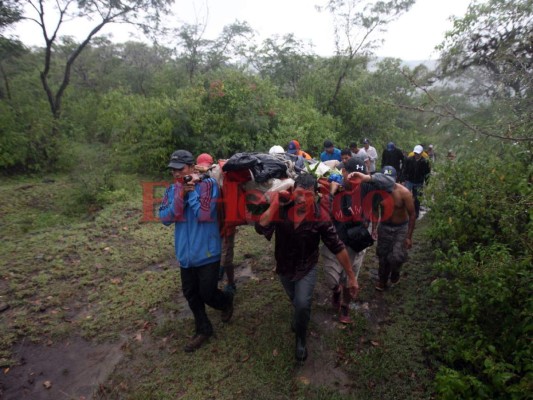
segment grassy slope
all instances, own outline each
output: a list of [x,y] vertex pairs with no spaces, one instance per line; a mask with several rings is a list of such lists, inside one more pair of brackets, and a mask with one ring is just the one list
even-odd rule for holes
[[[184,354],[181,350],[192,330],[192,319],[182,317],[187,308],[180,296],[179,273],[174,267],[171,230],[156,223],[141,223],[141,185],[130,185],[128,199],[107,206],[88,218],[69,213],[69,203],[74,187],[66,178],[58,177],[52,183],[30,180],[3,181],[0,190],[1,240],[0,301],[11,307],[0,315],[0,358],[4,367],[12,363],[11,348],[25,339],[43,343],[78,336],[107,342],[126,336],[125,356],[111,377],[99,387],[98,398],[167,399],[266,399],[311,398],[315,399],[430,398],[432,372],[423,348],[422,333],[431,319],[431,305],[426,293],[431,278],[429,249],[422,243],[413,248],[401,285],[383,294],[373,290],[372,272],[377,266],[373,248],[368,252],[360,279],[362,290],[357,310],[352,313],[356,323],[343,330],[327,316],[325,325],[317,317],[330,315],[328,296],[320,280],[316,293],[310,358],[332,362],[333,366],[310,373],[295,367],[293,360],[293,336],[289,328],[290,307],[273,272],[272,246],[248,227],[241,228],[237,237],[236,260],[238,265],[252,268],[253,278],[239,282],[234,321],[227,325],[222,324],[217,313],[209,310],[217,334],[209,344],[194,354]],[[348,383],[334,379],[315,379],[339,368],[348,378]],[[417,243],[423,230],[423,222],[416,233]]]

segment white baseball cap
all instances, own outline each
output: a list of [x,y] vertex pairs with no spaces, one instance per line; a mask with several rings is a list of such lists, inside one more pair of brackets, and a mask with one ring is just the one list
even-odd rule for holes
[[421,154],[423,151],[423,147],[420,145],[416,145],[413,150],[413,152],[417,154]]

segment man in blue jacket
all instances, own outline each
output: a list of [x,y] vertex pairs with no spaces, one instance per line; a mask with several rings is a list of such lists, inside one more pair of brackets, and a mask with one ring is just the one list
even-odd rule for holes
[[217,217],[217,200],[220,196],[220,191],[215,179],[208,177],[201,178],[195,172],[194,165],[195,161],[191,153],[185,150],[177,150],[172,154],[169,166],[175,182],[166,190],[159,212],[160,220],[167,226],[174,224],[175,249],[176,257],[179,262],[183,293],[194,316],[195,322],[195,334],[183,349],[187,352],[192,352],[201,347],[213,333],[213,328],[204,308],[206,304],[218,310],[222,310],[222,322],[229,322],[233,313],[233,294],[220,291],[217,286],[221,254],[221,242]]
[[324,150],[320,155],[320,161],[324,162],[325,161],[334,160],[341,161],[341,150],[333,146],[335,145],[329,140],[325,140],[324,143]]

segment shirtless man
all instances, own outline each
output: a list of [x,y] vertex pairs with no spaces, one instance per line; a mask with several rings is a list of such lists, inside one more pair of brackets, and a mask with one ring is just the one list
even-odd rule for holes
[[[385,199],[380,202],[381,218],[380,224],[372,223],[372,238],[377,241],[377,248],[376,252],[379,259],[379,267],[378,271],[379,279],[376,283],[375,289],[382,292],[387,286],[387,282],[390,276],[391,285],[396,285],[400,279],[400,270],[402,265],[407,259],[407,250],[412,247],[412,235],[415,227],[416,217],[414,202],[411,192],[401,184],[395,183],[391,196]],[[383,174],[391,176],[392,179],[396,180],[398,174],[393,166],[385,166],[382,170]]]

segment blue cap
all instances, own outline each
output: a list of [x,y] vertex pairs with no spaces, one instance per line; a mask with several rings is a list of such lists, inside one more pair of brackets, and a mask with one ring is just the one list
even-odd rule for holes
[[382,170],[382,173],[385,175],[393,177],[395,180],[397,176],[397,174],[396,170],[394,167],[390,166],[384,166]]
[[386,147],[388,151],[391,151],[395,149],[395,144],[393,142],[389,142],[387,145],[387,147]]
[[292,140],[290,143],[289,141],[287,152],[291,154],[295,154],[297,152],[297,148],[294,142]]

